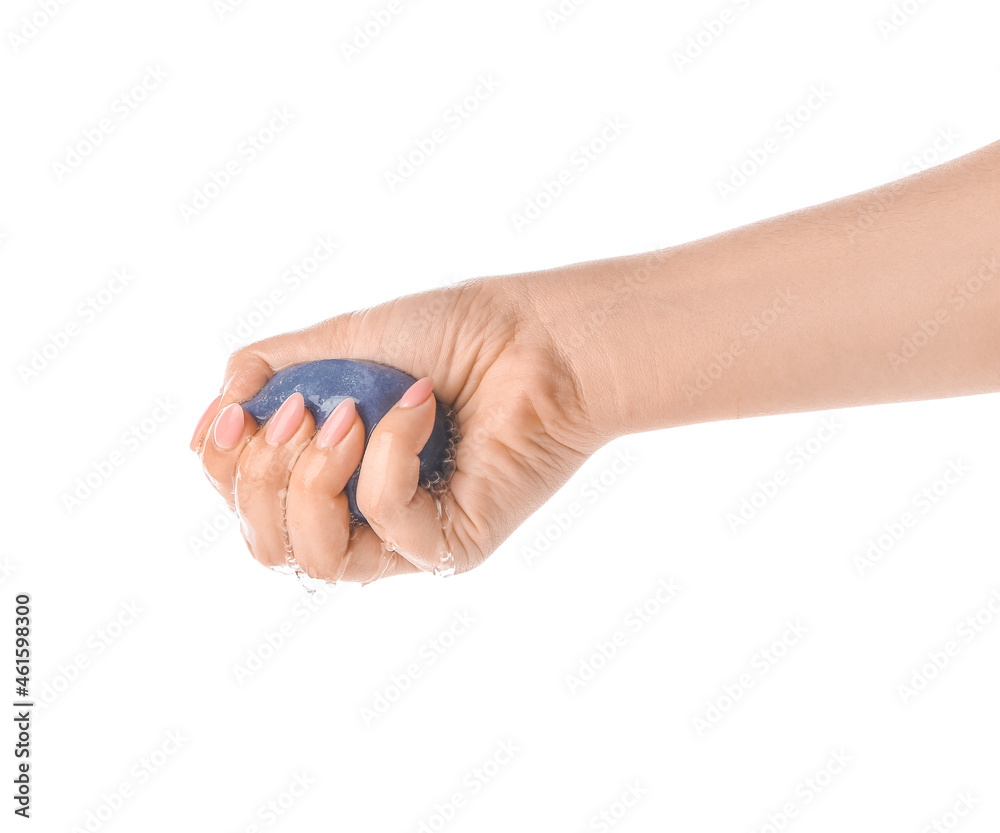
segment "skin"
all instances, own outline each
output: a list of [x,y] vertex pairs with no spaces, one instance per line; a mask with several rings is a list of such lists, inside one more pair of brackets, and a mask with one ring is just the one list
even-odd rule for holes
[[[284,564],[286,551],[314,578],[367,582],[380,577],[430,570],[450,551],[457,573],[479,565],[604,443],[626,434],[716,420],[1000,391],[1000,147],[998,143],[896,183],[662,251],[574,265],[541,272],[474,280],[329,319],[305,330],[260,341],[235,353],[228,362],[221,397],[209,407],[192,440],[211,482],[240,516],[245,539],[255,558],[269,566]],[[303,412],[289,438],[275,447],[245,411],[242,436],[232,450],[221,450],[213,439],[213,424],[227,404],[247,401],[279,368],[331,356],[375,360],[433,380],[434,394],[412,407],[394,407],[376,427],[366,451],[357,415],[346,437],[328,449],[318,448],[309,412]],[[432,430],[435,394],[455,408],[463,436],[450,489],[442,498],[444,526],[431,496],[417,487],[417,454]],[[343,485],[362,461],[357,502],[372,526],[351,530]]]

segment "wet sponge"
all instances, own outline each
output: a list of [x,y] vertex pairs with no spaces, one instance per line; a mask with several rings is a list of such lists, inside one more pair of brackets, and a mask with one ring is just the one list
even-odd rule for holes
[[[258,393],[242,405],[260,425],[266,422],[292,393],[300,392],[319,429],[339,403],[347,398],[354,398],[359,415],[364,425],[366,446],[374,427],[416,380],[398,369],[373,362],[332,359],[299,364],[278,371]],[[457,426],[452,411],[439,402],[432,432],[420,455],[420,485],[433,493],[444,488],[454,469],[454,459],[458,438]],[[365,523],[365,518],[357,507],[356,494],[360,465],[344,488],[355,523]]]

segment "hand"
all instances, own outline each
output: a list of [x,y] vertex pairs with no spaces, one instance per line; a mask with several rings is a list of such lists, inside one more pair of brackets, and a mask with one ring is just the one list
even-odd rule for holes
[[[588,424],[574,371],[548,329],[540,325],[529,283],[507,278],[476,281],[399,299],[374,308],[332,318],[303,331],[266,339],[241,349],[230,358],[221,395],[203,416],[192,441],[211,482],[240,518],[242,534],[253,556],[266,566],[282,568],[289,564],[286,554],[311,578],[365,582],[392,575],[450,567],[461,573],[480,564],[581,465],[602,442]],[[237,405],[252,397],[279,368],[328,357],[369,360],[397,367],[420,380],[376,426],[364,450],[364,429],[349,400],[316,435],[312,418],[296,394],[263,426]],[[432,432],[436,395],[455,409],[461,435],[451,487],[438,500],[418,486],[418,453]],[[343,487],[360,462],[357,502],[371,527],[352,527]]]

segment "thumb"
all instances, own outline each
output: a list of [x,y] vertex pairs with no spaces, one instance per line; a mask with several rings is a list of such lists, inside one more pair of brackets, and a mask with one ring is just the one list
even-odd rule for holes
[[455,568],[455,556],[435,498],[419,486],[419,454],[432,432],[436,407],[432,379],[425,377],[414,383],[394,407],[385,414],[372,431],[363,458],[357,486],[357,504],[369,524],[388,550],[396,552],[422,571],[450,574]]

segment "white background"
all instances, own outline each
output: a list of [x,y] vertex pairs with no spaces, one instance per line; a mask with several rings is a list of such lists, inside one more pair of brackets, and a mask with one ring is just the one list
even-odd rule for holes
[[[209,543],[204,529],[228,518],[186,446],[194,423],[220,385],[228,338],[325,234],[341,244],[336,255],[254,327],[251,340],[400,295],[474,276],[528,270],[670,245],[900,178],[940,135],[938,162],[997,139],[997,5],[982,0],[912,3],[889,32],[890,3],[589,1],[555,24],[547,2],[411,1],[349,62],[342,47],[384,2],[243,2],[222,16],[212,2],[70,2],[22,43],[10,39],[42,5],[16,0],[3,7],[0,241],[5,359],[2,644],[11,650],[14,593],[33,594],[34,697],[50,701],[34,721],[32,830],[98,830],[402,830],[760,830],[791,802],[790,830],[924,830],[971,790],[976,808],[958,824],[968,833],[1000,826],[1000,721],[996,706],[1000,623],[990,621],[968,642],[957,629],[1000,589],[997,543],[1000,396],[989,396],[704,425],[621,439],[600,452],[478,571],[448,580],[419,576],[335,591],[311,614],[295,581],[263,569],[248,555],[233,523]],[[510,217],[615,116],[626,130],[537,220],[519,234]],[[448,139],[394,191],[384,179],[402,154],[440,125]],[[717,185],[768,136],[781,136],[780,151],[726,200]],[[905,706],[898,687],[950,639],[961,651]],[[854,559],[908,508],[919,519],[862,575]],[[233,158],[243,171],[188,223],[180,208]],[[776,123],[820,84],[833,95],[793,136],[779,134]],[[789,482],[736,530],[726,518],[781,468]],[[251,163],[237,148],[267,124],[274,107],[292,114],[289,124]],[[733,13],[721,34],[681,71],[675,56],[725,9]],[[746,672],[755,683],[707,732],[694,723]],[[500,84],[457,129],[445,119],[485,75]],[[116,451],[121,462],[81,504],[67,508],[65,496]],[[133,280],[89,321],[77,310],[123,268]],[[956,461],[969,470],[921,515],[914,500]],[[797,620],[807,633],[761,676],[762,652]],[[628,611],[649,601],[664,578],[682,589],[636,629]],[[153,67],[167,76],[123,119],[121,100]],[[105,118],[113,128],[77,166],[66,153]],[[600,824],[631,784],[643,796],[608,828]],[[13,776],[11,722],[2,719],[3,783]],[[575,691],[566,679],[591,662],[604,667]],[[312,785],[290,805],[283,793],[301,772]],[[585,511],[563,531],[552,523],[576,500]],[[36,376],[23,377],[35,349],[53,356]],[[835,751],[853,762],[831,778],[821,772]],[[826,419],[839,427],[795,462]],[[619,630],[625,637],[608,662],[595,652]],[[74,322],[81,328],[61,351],[47,343]],[[177,752],[153,756],[173,730],[185,739]],[[366,721],[380,694],[395,699],[386,712]],[[611,473],[616,453],[635,458],[622,475]],[[268,658],[250,675],[237,671],[260,652]],[[593,502],[586,481],[614,482]],[[284,644],[268,652],[266,637],[285,628]],[[409,689],[397,698],[393,680],[410,675]],[[10,662],[0,690],[13,701]],[[485,769],[507,742],[517,751]],[[435,817],[462,795],[447,824]]]

